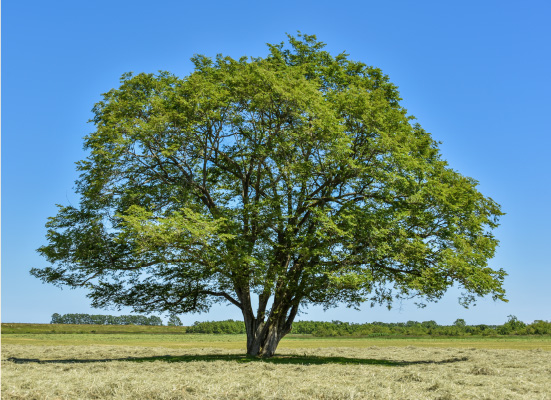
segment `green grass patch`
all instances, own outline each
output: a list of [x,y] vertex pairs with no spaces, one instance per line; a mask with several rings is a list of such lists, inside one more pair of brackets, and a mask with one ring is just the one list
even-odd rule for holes
[[198,334],[175,335],[173,334],[144,334],[146,333],[134,334],[129,333],[121,334],[11,334],[6,334],[2,333],[2,343],[10,344],[49,346],[66,345],[70,346],[89,345],[111,345],[156,347],[181,348],[207,348],[240,349],[246,346],[246,335],[220,335]]
[[1,328],[2,334],[144,334],[184,334],[187,328],[180,326],[158,326],[136,325],[109,325],[65,324],[38,324],[16,323],[2,323]]

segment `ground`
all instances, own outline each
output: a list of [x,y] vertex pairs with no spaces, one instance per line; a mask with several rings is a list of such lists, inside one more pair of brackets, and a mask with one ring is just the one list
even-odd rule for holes
[[69,334],[65,335],[2,335],[2,399],[342,399],[551,399],[551,338],[457,339],[319,339],[305,337],[291,337],[283,340],[278,350],[278,356],[268,360],[249,359],[244,356],[244,337],[240,335],[103,335]]

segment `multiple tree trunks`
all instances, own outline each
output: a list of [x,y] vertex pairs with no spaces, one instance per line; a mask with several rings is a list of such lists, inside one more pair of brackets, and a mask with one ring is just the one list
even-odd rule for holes
[[247,335],[247,354],[251,356],[256,356],[269,357],[273,356],[281,339],[291,330],[293,315],[286,317],[286,313],[281,312],[282,317],[269,317],[267,322],[262,322],[250,316],[244,315]]

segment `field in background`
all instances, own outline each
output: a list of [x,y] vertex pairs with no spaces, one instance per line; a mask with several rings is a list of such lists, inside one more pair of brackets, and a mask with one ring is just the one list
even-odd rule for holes
[[[245,351],[246,335],[232,335],[184,334],[180,335],[170,334],[128,334],[2,334],[2,344],[9,344],[43,346],[74,346],[99,345],[177,348],[211,348],[232,349]],[[372,338],[321,338],[304,335],[289,335],[281,341],[278,349],[345,347],[358,348],[375,346],[384,347],[404,347],[409,346],[451,348],[508,349],[517,349],[521,350],[538,349],[551,352],[551,336],[533,337],[512,336],[491,338],[487,337],[433,338],[386,338],[382,337]]]
[[158,326],[136,325],[87,325],[65,324],[41,324],[19,323],[1,323],[2,334],[49,334],[53,333],[62,334],[80,334],[89,333],[93,334],[98,333],[111,334],[116,333],[125,334],[123,333],[180,334],[185,333],[185,327],[175,326]]
[[[185,334],[185,327],[165,326],[114,325],[77,325],[55,324],[2,324],[2,344],[30,344],[39,346],[72,345],[108,345],[180,348],[194,348],[199,347],[233,349],[245,349],[246,335],[236,334]],[[522,336],[518,335],[498,336],[468,336],[448,337],[438,336],[406,337],[392,336],[370,337],[332,337],[322,338],[309,335],[298,335],[290,334],[285,337],[278,348],[307,348],[350,347],[391,346],[402,347],[406,346],[437,347],[503,349],[539,349],[551,351],[551,335],[538,335]]]

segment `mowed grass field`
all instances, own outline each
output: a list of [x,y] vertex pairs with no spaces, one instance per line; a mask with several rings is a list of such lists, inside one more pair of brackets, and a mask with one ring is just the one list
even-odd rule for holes
[[281,342],[276,357],[265,360],[244,357],[245,339],[244,335],[201,335],[170,333],[84,333],[80,334],[38,333],[4,333],[10,329],[2,329],[2,399],[551,399],[551,337],[445,338],[318,338],[291,334]]

